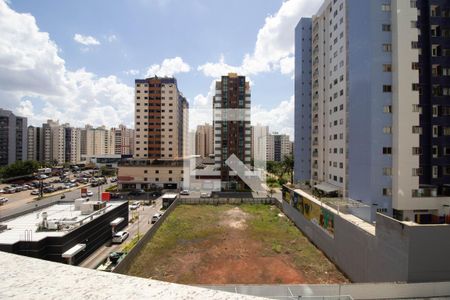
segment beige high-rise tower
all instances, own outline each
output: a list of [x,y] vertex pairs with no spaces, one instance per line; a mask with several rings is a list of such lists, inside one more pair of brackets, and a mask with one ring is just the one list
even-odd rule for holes
[[178,89],[176,78],[165,78],[153,77],[151,78],[135,80],[135,146],[134,157],[142,159],[174,159],[183,157],[186,149],[185,141],[187,134],[188,114],[187,116],[188,103],[181,93]]
[[196,155],[200,155],[202,157],[207,157],[212,154],[214,154],[214,141],[213,128],[211,124],[204,123],[206,124],[202,125],[198,125],[197,128],[195,135],[195,153]]

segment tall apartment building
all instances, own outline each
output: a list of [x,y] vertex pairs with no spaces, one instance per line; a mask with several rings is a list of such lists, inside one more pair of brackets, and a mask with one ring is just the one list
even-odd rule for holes
[[119,127],[117,128],[111,128],[112,133],[113,131],[114,137],[114,154],[121,155],[132,155],[134,150],[134,130],[128,128],[127,129],[125,125],[119,125]]
[[42,128],[29,128],[29,132],[33,134],[33,138],[28,138],[28,147],[30,155],[33,155],[38,160],[42,162],[62,164],[67,163],[75,164],[81,162],[81,130],[78,128],[71,127],[70,124],[59,124],[58,121],[49,120],[42,125]]
[[177,82],[175,78],[165,78],[154,77],[145,79],[135,79],[135,146],[134,157],[141,159],[174,159],[183,157],[187,146],[185,142],[187,138],[188,122],[188,102],[182,95],[178,88]]
[[0,166],[5,166],[13,163],[19,160],[27,160],[27,118],[15,116],[11,111],[0,109]]
[[245,164],[250,166],[251,160],[251,129],[250,120],[251,98],[249,81],[247,82],[245,76],[239,76],[234,73],[229,73],[228,76],[222,76],[220,81],[216,81],[215,94],[213,101],[213,112],[215,159],[215,167],[221,170],[221,183],[224,190],[244,188],[245,186],[242,181],[231,172],[229,166],[224,162],[233,154]]
[[94,156],[103,155],[115,154],[115,131],[109,130],[104,126],[102,126],[95,128],[90,125],[86,125],[84,129],[81,129],[80,135],[81,143],[80,149],[81,151],[81,155],[85,157],[90,157]]
[[[54,128],[59,128],[60,126],[59,121],[47,120],[47,122],[42,125],[42,137],[43,145],[42,147],[43,151],[42,156],[43,162],[47,163],[51,163],[54,161],[53,150],[54,150],[53,143],[53,134]],[[58,153],[54,156],[59,157]],[[57,147],[55,148],[59,148],[61,147]]]
[[64,162],[71,163],[75,164],[81,162],[81,129],[68,126],[64,126],[64,145],[65,149],[64,154]]
[[267,151],[266,149],[267,157],[267,161],[275,161],[279,162],[283,161],[284,157],[292,154],[292,148],[290,140],[288,135],[283,134],[279,134],[275,132],[273,134],[269,134],[267,138]]
[[264,168],[267,160],[267,146],[269,134],[269,126],[263,126],[258,124],[251,126],[252,131],[252,158],[256,167]]
[[43,132],[41,127],[29,126],[28,125],[27,144],[27,160],[43,161]]
[[196,130],[195,137],[195,153],[196,155],[200,155],[202,157],[207,157],[214,154],[214,139],[213,126],[210,124],[206,123],[203,125],[198,125]]
[[[372,208],[372,220],[378,210],[402,220],[409,220],[421,223],[439,222],[448,211],[449,198],[446,187],[449,182],[446,172],[446,135],[450,133],[449,121],[445,116],[446,102],[449,98],[448,80],[444,77],[448,69],[450,51],[447,27],[449,7],[448,1],[363,0],[326,0],[312,20],[302,19],[296,29],[296,57],[303,60],[296,62],[296,153],[302,157],[296,160],[296,179],[309,179],[320,188],[325,185],[328,192],[332,187],[346,197],[366,203]],[[306,161],[311,160],[309,175]],[[311,81],[311,97],[307,88]],[[311,64],[307,57],[311,50]],[[308,155],[308,141],[312,147]],[[311,129],[307,128],[309,117]]]
[[302,18],[297,25],[295,29],[295,79],[294,83],[295,87],[295,132],[294,141],[295,139],[294,152],[295,161],[294,170],[294,182],[301,182],[309,181],[311,177],[311,133],[317,134],[319,129],[318,123],[312,127],[312,113],[311,109],[312,85],[312,36],[312,18]]

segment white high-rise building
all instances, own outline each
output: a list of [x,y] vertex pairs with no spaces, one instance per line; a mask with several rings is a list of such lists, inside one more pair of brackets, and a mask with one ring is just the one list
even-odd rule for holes
[[[428,15],[438,15],[437,6],[418,1],[392,0],[325,0],[318,12],[312,18],[302,18],[296,28],[296,69],[295,73],[296,101],[296,180],[310,181],[314,187],[325,192],[335,192],[347,198],[367,204],[371,209],[371,217],[373,221],[377,212],[386,213],[400,219],[428,223],[441,221],[448,212],[445,207],[450,203],[448,184],[449,180],[445,154],[449,142],[443,137],[450,134],[444,118],[448,107],[441,101],[450,95],[445,76],[437,76],[449,67],[444,57],[447,53],[437,38],[431,43],[425,36],[440,37],[439,24],[429,25],[435,20]],[[304,165],[310,161],[310,169]]]
[[284,157],[292,154],[292,148],[290,140],[288,135],[283,134],[279,134],[276,132],[268,135],[267,138],[267,145],[266,149],[267,157],[266,155],[267,161],[276,161],[280,162],[283,161]]

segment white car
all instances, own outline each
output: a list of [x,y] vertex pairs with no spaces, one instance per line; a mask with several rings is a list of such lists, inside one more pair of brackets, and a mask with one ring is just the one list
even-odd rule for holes
[[128,232],[124,231],[120,231],[116,233],[115,233],[112,238],[112,243],[121,243],[128,238],[129,234]]
[[8,199],[4,197],[0,197],[0,205],[6,204],[8,201]]
[[157,213],[153,215],[151,220],[151,224],[152,224],[156,223],[161,217],[162,215],[161,213]]
[[135,210],[139,208],[141,204],[139,201],[136,201],[134,202],[129,206],[130,210]]
[[33,195],[39,195],[39,190],[33,190],[33,192],[32,190],[30,194]]
[[91,191],[87,191],[86,196],[91,197],[93,196],[93,192]]
[[210,198],[211,197],[211,193],[207,192],[203,192],[200,194],[200,198]]
[[180,193],[180,195],[189,195],[189,193],[190,195],[189,190],[182,190]]

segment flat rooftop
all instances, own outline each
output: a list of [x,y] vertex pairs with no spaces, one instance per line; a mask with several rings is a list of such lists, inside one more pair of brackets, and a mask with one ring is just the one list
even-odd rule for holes
[[[80,210],[75,210],[74,202],[60,203],[49,206],[8,220],[0,223],[2,225],[6,225],[8,228],[0,233],[0,244],[13,244],[19,241],[38,241],[48,237],[57,237],[62,236],[97,218],[103,214],[110,211],[124,203],[124,201],[119,201],[117,202],[108,202],[105,209],[93,212],[93,213],[82,215]],[[57,220],[66,222],[67,226],[66,226],[60,230],[51,230],[39,231],[39,223],[43,221],[42,214],[43,212],[47,212],[47,221]]]

